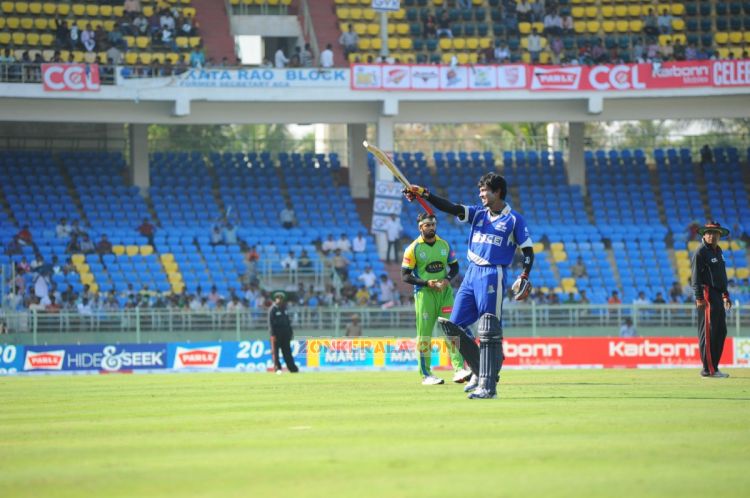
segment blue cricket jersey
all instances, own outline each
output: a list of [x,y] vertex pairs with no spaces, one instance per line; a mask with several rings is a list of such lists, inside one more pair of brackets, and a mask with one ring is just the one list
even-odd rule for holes
[[480,266],[506,266],[512,263],[517,247],[524,248],[533,245],[526,222],[520,214],[512,209],[507,202],[505,208],[496,216],[492,215],[490,209],[480,205],[470,206],[463,206],[464,213],[458,216],[459,221],[472,224],[468,242],[468,250],[467,257],[470,262]]

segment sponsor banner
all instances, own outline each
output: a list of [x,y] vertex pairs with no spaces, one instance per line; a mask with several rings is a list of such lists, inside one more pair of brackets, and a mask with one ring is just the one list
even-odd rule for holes
[[265,68],[231,69],[194,68],[176,77],[148,78],[127,78],[118,73],[117,85],[130,88],[156,88],[171,87],[194,88],[293,88],[309,87],[341,88],[350,86],[350,71],[346,69],[292,68],[285,69]]
[[24,346],[19,346],[7,344],[0,344],[0,375],[14,374],[23,370],[24,362]]
[[436,90],[440,89],[440,66],[432,65],[413,65],[411,68],[411,79],[412,89],[419,90]]
[[353,65],[351,68],[351,84],[352,88],[365,90],[372,89],[377,90],[382,89],[381,66],[377,65]]
[[389,90],[398,90],[411,88],[411,73],[408,65],[388,65],[382,67],[382,74],[383,88]]
[[393,214],[400,215],[402,208],[402,202],[400,199],[396,199],[376,197],[374,201],[373,208],[374,212],[380,214]]
[[[403,74],[408,68],[411,72],[411,85],[408,89],[405,82],[398,89],[423,90],[500,90],[523,89],[534,91],[619,91],[678,88],[750,86],[750,60],[722,60],[718,61],[694,61],[584,66],[528,66],[520,64],[493,66],[448,66],[404,65],[394,66],[397,74]],[[355,76],[360,73],[376,74],[380,68],[385,73],[393,66],[365,65],[353,65],[352,70],[353,77],[352,88],[358,90],[378,90],[395,88],[379,82],[380,78],[374,76],[360,83]]]
[[211,343],[179,344],[168,344],[168,367],[177,370],[214,370],[218,369],[223,347],[221,343]]
[[375,196],[380,197],[396,198],[400,200],[403,194],[402,192],[404,187],[399,181],[395,181],[377,180],[375,187]]
[[[243,371],[268,371],[274,368],[272,357],[271,345],[269,340],[244,340],[246,341],[220,343],[222,346],[222,352],[219,364],[219,369],[231,369]],[[291,343],[292,354],[298,367],[305,367],[307,364],[306,356],[304,352],[306,345],[306,341],[302,340],[292,340]],[[281,360],[283,366],[283,357]]]
[[[733,341],[733,348],[728,348],[729,345],[725,344],[724,355],[728,349],[733,349],[735,361],[733,362],[738,366],[750,366],[750,338],[728,338],[727,340]],[[722,355],[722,363],[724,363],[724,358]]]
[[155,344],[95,345],[26,346],[23,367],[23,371],[93,371],[110,372],[163,369],[167,368],[167,345],[162,343]]
[[372,9],[376,11],[384,12],[391,11],[398,11],[400,8],[400,0],[372,0],[371,5]]
[[[416,340],[408,338],[388,339],[366,338],[344,338],[342,339],[311,339],[307,341],[307,367],[330,368],[369,368],[412,369],[417,370],[417,347]],[[447,343],[441,339],[432,339],[431,344],[431,366],[438,369],[450,367],[450,361],[447,348]]]
[[[635,338],[631,339],[609,338],[562,338],[558,339],[548,338],[530,339],[509,339],[504,342],[505,366],[601,366],[607,368],[649,366],[701,366],[698,342],[696,338]],[[725,364],[733,364],[733,359],[731,354],[721,360]]]
[[45,91],[71,91],[80,92],[99,91],[100,87],[99,66],[94,64],[43,63],[41,66],[43,87]]
[[750,60],[721,60],[719,61],[712,61],[712,82],[714,86],[719,87],[750,86]]

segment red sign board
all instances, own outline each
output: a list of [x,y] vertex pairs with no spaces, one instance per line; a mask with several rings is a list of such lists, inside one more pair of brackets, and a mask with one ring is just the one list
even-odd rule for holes
[[50,63],[41,65],[43,85],[45,91],[73,91],[77,92],[98,91],[100,90],[99,66],[95,64],[58,64]]

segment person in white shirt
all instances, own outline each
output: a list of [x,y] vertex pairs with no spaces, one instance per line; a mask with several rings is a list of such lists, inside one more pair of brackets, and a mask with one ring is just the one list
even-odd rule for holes
[[281,265],[284,269],[292,271],[298,269],[298,261],[293,251],[289,251],[288,255],[282,260]]
[[340,237],[336,242],[336,247],[340,249],[341,249],[342,252],[351,252],[351,243],[344,233],[342,233]]
[[366,249],[367,241],[363,235],[360,231],[357,236],[352,241],[352,251],[355,253],[363,253]]
[[322,252],[327,255],[335,251],[338,247],[337,241],[335,241],[332,234],[329,234],[326,240],[322,242],[321,249]]
[[283,48],[279,48],[275,53],[274,59],[276,68],[284,68],[289,63],[289,59],[285,55]]
[[320,54],[320,66],[323,68],[330,68],[334,66],[334,55],[332,49],[332,44],[327,44],[325,49]]
[[390,261],[391,248],[393,248],[393,261],[398,263],[400,248],[398,243],[403,230],[402,224],[395,214],[384,224],[384,227],[388,244],[385,258],[386,262]]
[[378,303],[384,307],[389,307],[396,304],[396,287],[394,282],[385,274],[381,274],[378,284],[379,286]]
[[373,288],[377,280],[377,277],[373,271],[371,266],[367,265],[364,270],[357,278],[357,280],[363,283],[368,290]]
[[70,235],[72,231],[71,225],[68,222],[66,218],[61,218],[56,228],[56,237],[62,239],[67,239]]

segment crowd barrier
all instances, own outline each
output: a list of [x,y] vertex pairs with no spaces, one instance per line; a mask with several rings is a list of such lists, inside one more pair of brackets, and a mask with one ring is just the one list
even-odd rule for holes
[[[264,372],[273,370],[270,342],[265,339],[239,341],[187,343],[183,342],[142,344],[77,344],[33,346],[0,344],[0,375],[37,374],[65,374],[187,372]],[[699,344],[695,338],[652,337],[648,338],[618,338],[593,337],[589,338],[515,338],[504,340],[505,368],[634,368],[683,367],[700,368]],[[293,352],[296,362],[302,371],[369,370],[417,370],[417,343],[410,338],[310,338],[293,341]],[[722,359],[722,366],[750,367],[750,338],[728,337]],[[431,347],[432,365],[438,369],[450,369],[447,343],[441,339],[433,339]]]

